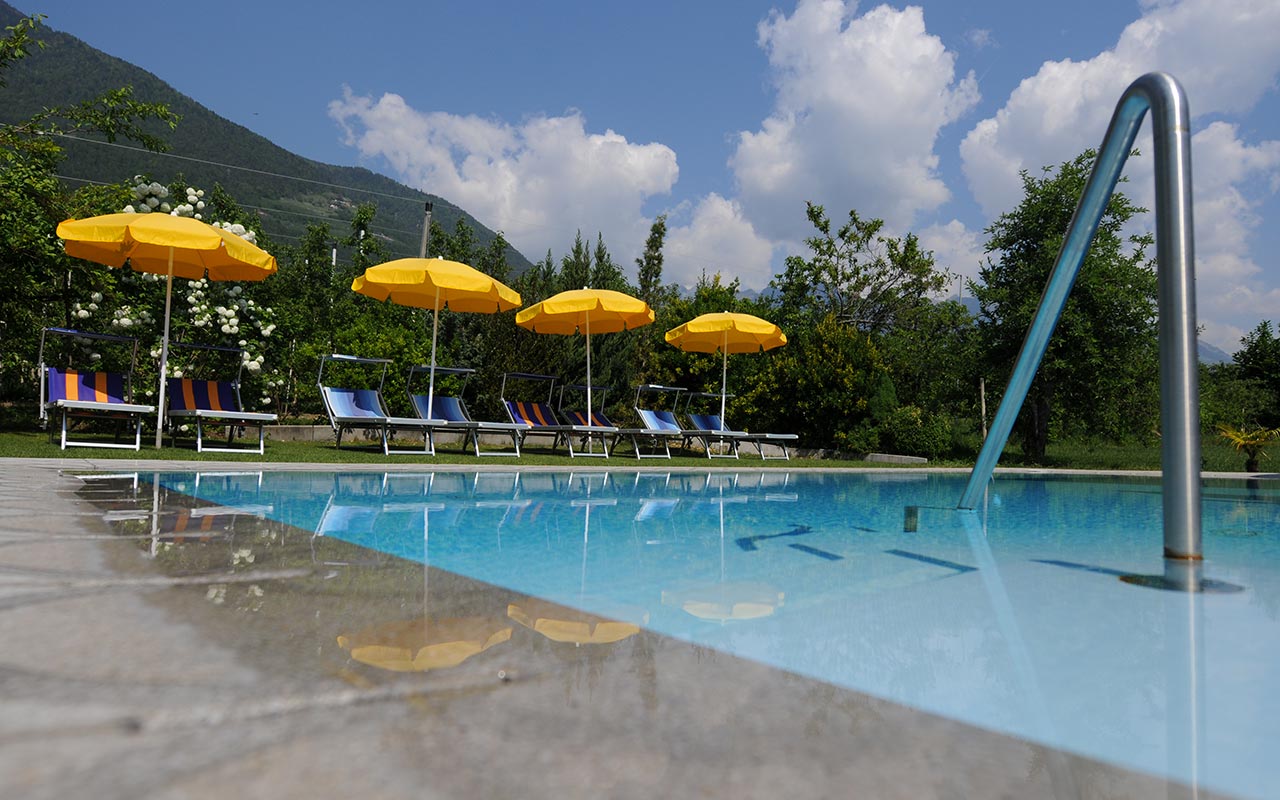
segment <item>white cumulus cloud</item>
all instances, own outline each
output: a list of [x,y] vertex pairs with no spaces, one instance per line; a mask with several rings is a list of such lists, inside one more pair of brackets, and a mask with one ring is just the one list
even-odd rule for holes
[[[947,297],[956,297],[965,281],[976,279],[986,257],[984,250],[985,236],[979,232],[970,229],[960,221],[954,219],[946,223],[935,223],[920,230],[917,234],[922,249],[933,252],[935,266],[956,276],[957,280],[947,288]],[[967,290],[963,290],[964,295],[968,294]]]
[[549,250],[560,256],[580,230],[588,240],[600,233],[621,264],[631,263],[624,254],[641,251],[651,222],[640,211],[650,197],[669,193],[678,176],[676,154],[659,143],[636,144],[612,130],[592,134],[580,112],[530,118],[517,125],[495,120],[413,109],[398,95],[362,96],[345,89],[342,98],[330,103],[329,114],[342,128],[346,142],[366,158],[385,160],[402,182],[446,198],[473,214],[486,226],[504,232],[510,242],[535,261]]
[[[1067,161],[1086,148],[1098,146],[1122,91],[1138,76],[1157,69],[1174,75],[1184,86],[1194,119],[1247,112],[1274,88],[1280,68],[1280,49],[1274,44],[1274,32],[1280,29],[1280,3],[1268,0],[1150,0],[1142,4],[1143,16],[1125,28],[1114,47],[1088,60],[1046,62],[1035,75],[1023,80],[996,115],[975,124],[960,146],[963,168],[973,196],[990,217],[1014,208],[1022,196],[1020,169],[1038,176],[1042,167]],[[1206,337],[1232,328],[1215,315],[1239,314],[1265,303],[1273,291],[1259,282],[1267,279],[1250,255],[1250,237],[1258,227],[1257,205],[1275,193],[1278,178],[1277,141],[1246,143],[1235,125],[1215,120],[1192,137],[1199,307],[1206,323]],[[1151,157],[1132,160],[1124,191],[1149,209],[1153,201]],[[1152,149],[1149,122],[1136,144],[1148,156]],[[1235,342],[1210,340],[1218,346],[1233,350]]]
[[750,222],[743,217],[739,204],[713,193],[698,201],[693,209],[689,225],[670,226],[664,249],[664,282],[674,282],[684,286],[692,286],[704,271],[708,276],[720,273],[728,281],[738,277],[745,288],[761,289],[769,283],[774,273],[771,261],[775,246],[756,232]]
[[797,240],[806,235],[805,201],[823,204],[834,217],[856,208],[885,219],[892,227],[909,227],[919,212],[935,209],[951,197],[937,173],[938,159],[933,149],[940,130],[976,104],[979,94],[972,73],[956,81],[953,53],[926,31],[922,9],[878,6],[858,17],[855,0],[801,0],[790,17],[776,11],[758,27],[759,43],[767,52],[776,98],[774,109],[757,131],[742,131],[729,162],[737,183],[738,200],[757,231],[775,240]]

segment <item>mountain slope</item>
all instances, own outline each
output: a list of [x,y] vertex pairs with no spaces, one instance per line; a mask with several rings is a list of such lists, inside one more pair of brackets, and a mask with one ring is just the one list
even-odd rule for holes
[[[18,122],[47,107],[78,103],[122,86],[132,86],[137,100],[164,103],[182,118],[175,131],[159,126],[154,132],[170,144],[170,156],[150,154],[119,142],[118,146],[61,139],[68,156],[60,171],[73,186],[77,180],[119,183],[142,173],[165,184],[181,174],[191,184],[208,190],[219,182],[242,206],[259,214],[266,234],[279,243],[294,244],[309,224],[328,223],[334,236],[346,236],[353,209],[360,203],[376,203],[378,211],[372,234],[380,237],[396,256],[417,256],[420,245],[424,202],[432,201],[435,222],[450,231],[459,219],[465,220],[483,244],[492,240],[495,234],[462,209],[443,198],[418,191],[364,168],[329,165],[297,156],[249,130],[219,116],[150,73],[100,51],[67,34],[42,26],[35,34],[46,46],[12,65],[6,73],[7,86],[0,90],[0,122]],[[0,0],[0,26],[12,26],[24,15]],[[507,260],[516,274],[531,265],[527,258],[511,248]]]

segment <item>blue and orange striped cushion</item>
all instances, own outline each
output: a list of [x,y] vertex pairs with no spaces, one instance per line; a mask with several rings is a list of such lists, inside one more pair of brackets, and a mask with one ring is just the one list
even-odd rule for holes
[[534,427],[547,427],[559,425],[549,405],[545,403],[518,401],[504,401],[514,422],[528,425]]
[[174,411],[209,411],[240,412],[232,383],[220,381],[206,381],[183,378],[168,378],[169,408]]
[[580,426],[609,427],[614,427],[610,421],[599,412],[593,412],[591,416],[591,422],[589,423],[585,412],[577,410],[563,412],[571,424]]
[[52,403],[61,400],[125,404],[125,382],[124,374],[105,372],[84,372],[73,370],[62,370],[50,367],[48,371],[48,402]]

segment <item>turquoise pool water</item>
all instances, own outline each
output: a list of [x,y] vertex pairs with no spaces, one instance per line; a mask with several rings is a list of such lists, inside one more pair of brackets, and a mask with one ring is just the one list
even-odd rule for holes
[[1204,499],[1204,576],[1240,590],[1198,594],[1154,590],[1123,582],[1122,575],[1161,575],[1160,484],[1154,480],[1034,475],[998,476],[980,513],[954,512],[966,476],[907,472],[855,473],[808,471],[592,472],[257,473],[229,476],[160,474],[161,485],[218,504],[265,514],[290,525],[608,617],[965,722],[1120,765],[1242,796],[1273,796],[1280,778],[1280,579],[1280,481],[1219,481],[1206,484]]

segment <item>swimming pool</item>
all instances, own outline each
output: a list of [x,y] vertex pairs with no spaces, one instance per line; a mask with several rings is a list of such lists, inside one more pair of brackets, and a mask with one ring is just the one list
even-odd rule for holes
[[161,473],[160,485],[213,503],[264,515],[301,529],[456,573],[978,726],[1152,774],[1244,796],[1267,796],[1280,782],[1280,767],[1270,755],[1280,743],[1280,491],[1273,481],[1211,481],[1204,495],[1205,576],[1241,590],[1196,594],[1153,590],[1123,582],[1121,576],[1162,574],[1159,483],[1155,479],[998,475],[983,511],[969,515],[952,510],[966,479],[961,475],[764,470],[732,472],[595,471],[260,473],[226,476]]

